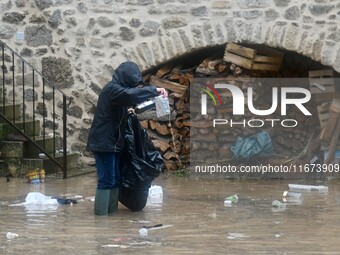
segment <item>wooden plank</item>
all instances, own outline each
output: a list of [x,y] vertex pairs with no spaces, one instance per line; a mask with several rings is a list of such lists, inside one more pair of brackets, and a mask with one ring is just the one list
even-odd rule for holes
[[215,66],[218,64],[223,63],[223,59],[215,59],[217,60],[213,60],[208,62],[208,66],[207,67],[212,70],[215,70]]
[[339,118],[339,114],[332,111],[330,111],[330,115],[328,119],[327,123],[324,129],[321,134],[321,141],[329,141],[331,138],[335,130],[334,130]]
[[160,69],[159,68],[155,76],[159,78],[161,78],[170,73],[173,68],[174,68],[174,64],[170,64],[162,66]]
[[179,73],[181,70],[183,66],[182,64],[180,64],[176,65],[172,70],[171,73]]
[[325,128],[330,115],[329,110],[329,103],[325,103],[318,106],[317,107],[318,114],[320,125],[321,128]]
[[334,86],[334,78],[330,77],[331,78],[311,78],[310,76],[309,81],[309,82],[312,86],[313,83],[315,83],[323,85]]
[[333,77],[334,75],[334,71],[330,69],[331,70],[315,70],[309,71],[309,77],[313,78],[314,77],[326,77],[324,76]]
[[275,64],[264,64],[254,63],[251,69],[254,70],[272,71],[278,71],[280,68],[280,66]]
[[182,95],[184,95],[188,87],[186,86],[181,85],[178,83],[173,82],[161,79],[156,77],[157,76],[152,76],[150,80],[150,84],[155,85],[153,86],[161,87],[179,94]]
[[331,94],[332,96],[330,98],[331,100],[333,96],[333,94],[335,91],[334,87],[321,87],[325,89],[324,90],[319,88],[320,87],[314,87],[314,86],[310,88],[311,95],[312,94]]
[[240,56],[227,52],[225,52],[223,59],[224,61],[233,63],[239,66],[241,66],[248,69],[251,69],[253,64],[253,59],[248,59],[244,57]]
[[255,55],[254,62],[267,63],[271,63],[279,65],[281,65],[282,60],[283,59],[279,57],[267,56],[257,55],[256,57]]
[[278,57],[282,59],[283,59],[284,53],[283,53],[279,51],[264,45],[257,45],[253,47],[257,50],[257,55],[273,56]]
[[228,52],[236,54],[240,56],[242,56],[249,59],[253,59],[256,54],[256,50],[249,48],[245,47],[232,43],[228,43],[226,46],[226,47],[225,51]]
[[331,110],[337,113],[340,113],[340,98],[333,98],[333,100],[330,106],[330,110]]

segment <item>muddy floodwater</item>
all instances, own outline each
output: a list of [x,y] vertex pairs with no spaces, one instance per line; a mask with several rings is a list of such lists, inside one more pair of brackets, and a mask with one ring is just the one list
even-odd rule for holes
[[[163,188],[163,199],[151,200],[142,212],[131,212],[120,204],[119,213],[113,216],[103,217],[94,216],[92,198],[95,192],[96,178],[95,173],[84,176],[71,178],[66,180],[47,180],[45,184],[28,184],[22,179],[0,180],[0,254],[60,254],[185,254],[340,254],[340,182],[336,180],[323,182],[291,180],[283,181],[277,180],[237,181],[221,179],[189,178],[162,175],[152,183]],[[26,195],[34,190],[50,196],[82,196],[77,205],[39,206],[10,206],[24,201]],[[282,201],[282,193],[288,189],[288,183],[296,183],[328,186],[328,193],[305,192],[300,200],[289,200],[283,208],[272,207],[272,201],[277,200]],[[239,198],[238,202],[224,207],[224,198],[237,193]],[[141,236],[139,231],[143,226],[150,227],[158,225],[158,227],[147,229],[147,236]],[[17,233],[17,237],[9,240],[5,237],[8,232]]]

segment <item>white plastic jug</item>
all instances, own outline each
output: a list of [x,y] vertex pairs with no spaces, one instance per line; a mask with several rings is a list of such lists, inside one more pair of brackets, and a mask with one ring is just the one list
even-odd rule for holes
[[161,186],[153,185],[149,188],[149,191],[148,196],[151,197],[163,197],[163,191]]

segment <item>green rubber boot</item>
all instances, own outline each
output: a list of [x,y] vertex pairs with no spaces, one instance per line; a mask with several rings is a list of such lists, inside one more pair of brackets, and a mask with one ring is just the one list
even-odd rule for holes
[[110,197],[110,189],[104,190],[97,189],[96,192],[95,196],[94,211],[95,215],[101,216],[106,215],[108,214],[108,210]]
[[108,209],[108,214],[116,213],[118,210],[118,204],[119,192],[119,188],[114,188],[110,190],[110,195]]

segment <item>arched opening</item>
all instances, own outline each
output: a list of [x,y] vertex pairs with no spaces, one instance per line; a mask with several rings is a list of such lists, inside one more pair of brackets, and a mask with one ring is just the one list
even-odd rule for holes
[[[340,75],[331,68],[298,53],[280,49],[274,49],[261,45],[240,44],[235,46],[240,48],[232,54],[230,60],[225,58],[227,50],[226,45],[221,45],[197,50],[173,59],[154,68],[145,71],[144,74],[151,84],[167,88],[170,92],[169,99],[173,115],[168,119],[157,119],[154,114],[147,113],[139,115],[142,125],[149,130],[150,137],[154,143],[162,152],[168,170],[178,170],[190,164],[190,152],[195,154],[203,162],[222,162],[235,165],[278,165],[295,164],[293,165],[316,163],[338,163],[337,154],[337,146],[331,146],[331,141],[335,139],[335,129],[328,129],[326,137],[320,142],[319,138],[325,128],[330,117],[338,114],[333,111],[338,102],[340,88],[336,86],[336,79]],[[227,102],[222,110],[215,107],[216,118],[223,119],[229,125],[221,125],[215,129],[208,124],[201,122],[200,113],[192,113],[190,104],[193,99],[190,95],[192,86],[197,86],[196,78],[208,80],[210,84],[216,79],[230,79],[247,95],[247,89],[250,85],[244,81],[255,78],[268,79],[278,79],[284,82],[278,87],[280,99],[280,91],[284,86],[293,87],[290,83],[293,78],[305,79],[303,85],[297,85],[311,92],[311,99],[304,105],[312,115],[308,117],[295,106],[287,107],[287,115],[282,117],[280,104],[275,112],[268,116],[256,116],[247,109],[243,116],[233,116],[232,109],[232,100]],[[250,157],[236,157],[235,150],[230,149],[235,146],[238,138],[244,139],[255,136],[263,131],[268,132],[273,149],[271,153],[264,157],[255,154]],[[262,109],[268,109],[272,102],[273,86],[264,83],[259,86],[253,86],[253,98],[254,108]],[[271,58],[277,53],[282,57],[278,67],[273,69]],[[255,70],[251,67],[247,66],[248,60],[254,63],[258,60],[269,61],[269,63],[260,63],[260,67]],[[295,120],[297,125],[292,128],[287,128],[289,120]],[[230,121],[247,124],[230,126]],[[279,178],[284,177],[281,173],[274,173],[273,177]],[[251,49],[257,54],[258,58],[251,58]],[[263,121],[264,125],[258,123],[254,125],[254,119]],[[294,177],[306,174],[301,172],[294,173]],[[331,150],[335,155],[331,158],[327,155]],[[279,119],[275,124],[267,119]]]

